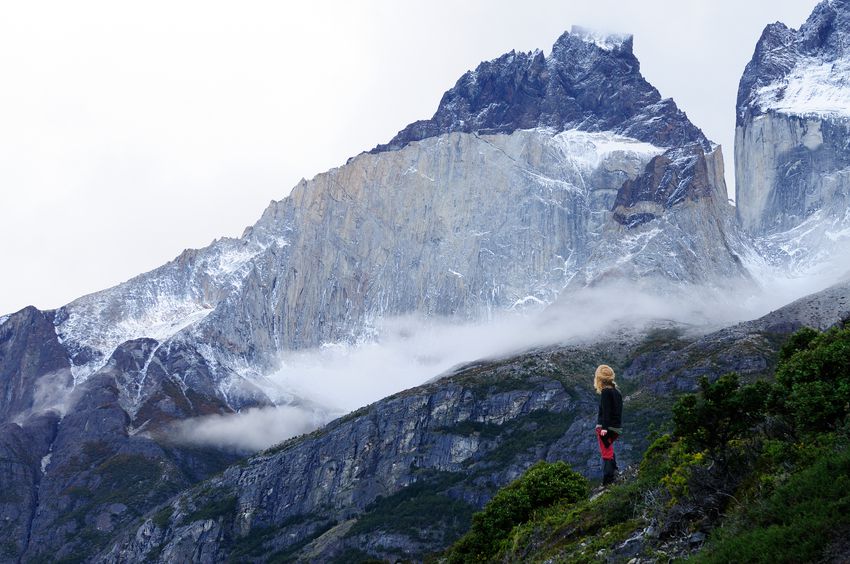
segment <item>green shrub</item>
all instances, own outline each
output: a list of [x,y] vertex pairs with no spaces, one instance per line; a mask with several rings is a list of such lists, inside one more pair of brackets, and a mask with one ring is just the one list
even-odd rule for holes
[[840,427],[850,410],[848,403],[850,396],[850,329],[836,329],[819,334],[810,329],[804,329],[793,336],[782,350],[786,357],[777,369],[775,386],[771,399],[771,406],[774,411],[789,417],[794,425],[802,432],[830,431]]
[[471,562],[479,562],[495,555],[514,527],[529,520],[533,512],[550,506],[557,502],[574,503],[587,497],[589,487],[586,478],[573,471],[565,462],[548,463],[541,461],[534,465],[522,476],[501,490],[488,502],[483,510],[473,515],[472,528],[452,549],[448,559],[450,563]]
[[694,560],[709,563],[742,562],[813,562],[819,560],[825,548],[850,526],[850,451],[846,450],[824,454],[808,468],[792,475],[767,498],[751,502],[735,522],[720,529],[713,537],[706,551]]
[[205,504],[187,516],[183,521],[185,523],[190,523],[195,521],[217,519],[222,516],[231,518],[236,511],[238,504],[238,499],[235,495],[229,494],[227,490],[216,490]]
[[700,395],[685,395],[673,406],[674,435],[685,441],[692,450],[697,451],[708,450],[712,452],[724,451],[731,440],[742,435],[765,417],[765,406],[771,390],[770,384],[760,381],[741,387],[737,374],[731,373],[722,376],[712,383],[705,377],[700,378]]
[[161,529],[165,529],[169,523],[172,516],[174,512],[174,508],[169,504],[161,509],[153,516],[152,521]]
[[789,337],[781,347],[779,353],[779,362],[787,362],[793,355],[800,351],[808,349],[813,341],[820,335],[820,332],[809,327],[804,327]]

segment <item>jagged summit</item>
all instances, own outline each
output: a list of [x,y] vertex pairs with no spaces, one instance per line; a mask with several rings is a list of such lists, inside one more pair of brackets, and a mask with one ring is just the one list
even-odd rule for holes
[[372,149],[371,153],[397,150],[412,142],[452,132],[481,133],[510,133],[519,129],[550,128],[556,132],[574,129],[592,132],[609,131],[662,147],[680,146],[689,142],[698,142],[708,151],[710,144],[700,129],[693,125],[671,99],[663,99],[658,91],[640,74],[640,64],[632,51],[632,36],[599,34],[580,27],[574,27],[557,39],[548,58],[539,50],[528,52],[510,52],[490,61],[482,62],[475,70],[466,72],[442,98],[437,111],[431,119],[414,122],[402,130],[388,143]]
[[607,33],[581,26],[573,25],[569,35],[595,44],[599,47],[606,50],[612,50],[616,49],[625,50],[632,53],[633,45],[633,35],[629,34]]
[[835,115],[850,118],[850,14],[850,0],[825,0],[819,4],[798,31],[778,22],[768,25],[764,30],[740,83],[737,102],[737,125],[744,123],[748,114],[754,116],[771,111],[794,115]]

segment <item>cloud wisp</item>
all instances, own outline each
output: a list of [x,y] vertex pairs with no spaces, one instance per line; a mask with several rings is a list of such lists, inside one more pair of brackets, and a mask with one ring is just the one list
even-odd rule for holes
[[742,321],[754,319],[802,297],[825,288],[847,276],[840,265],[849,263],[836,260],[827,268],[798,277],[763,276],[754,284],[733,289],[701,286],[671,287],[668,292],[646,291],[633,284],[617,282],[572,293],[546,308],[506,313],[481,322],[462,322],[411,315],[384,320],[377,328],[377,338],[357,344],[328,344],[317,349],[283,353],[279,369],[266,377],[279,394],[271,399],[283,403],[277,407],[249,410],[232,416],[214,416],[181,422],[179,435],[183,441],[240,450],[258,450],[318,427],[336,417],[403,390],[423,384],[464,363],[507,356],[538,347],[600,340],[625,330],[636,332],[660,322],[682,325],[699,334]]

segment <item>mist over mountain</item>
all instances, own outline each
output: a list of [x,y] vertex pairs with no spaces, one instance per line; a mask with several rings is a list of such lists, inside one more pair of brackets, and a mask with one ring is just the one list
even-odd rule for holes
[[[445,93],[433,117],[406,126],[390,141],[297,185],[288,197],[272,203],[239,239],[220,239],[128,281],[47,312],[31,308],[0,317],[0,421],[9,469],[0,475],[4,490],[25,493],[0,498],[3,559],[29,561],[48,556],[87,559],[103,548],[102,560],[221,561],[252,531],[269,531],[268,548],[298,550],[337,523],[350,523],[380,499],[427,477],[447,500],[479,508],[494,491],[540,456],[567,458],[587,474],[595,470],[585,436],[593,401],[582,377],[606,355],[613,355],[636,387],[662,402],[694,387],[697,376],[729,369],[767,373],[779,338],[807,323],[827,327],[842,320],[848,270],[850,148],[847,144],[846,33],[850,2],[824,1],[798,32],[777,23],[767,27],[741,80],[735,152],[738,206],[728,203],[722,150],[641,75],[631,36],[599,34],[577,27],[559,37],[549,54],[509,52],[466,73]],[[539,426],[548,441],[507,452],[499,430],[524,445]],[[229,466],[245,455],[301,434],[275,453],[260,454],[239,467]],[[417,539],[414,552],[444,546],[451,535],[443,530],[432,541]],[[313,547],[319,560],[348,543]],[[447,486],[431,472],[457,474]],[[647,420],[663,412],[654,404],[645,408]],[[192,486],[229,467],[198,491]],[[637,451],[647,446],[636,437],[626,444]],[[385,546],[412,547],[406,536]],[[789,302],[831,288],[788,308]],[[358,550],[381,552],[366,542]]]

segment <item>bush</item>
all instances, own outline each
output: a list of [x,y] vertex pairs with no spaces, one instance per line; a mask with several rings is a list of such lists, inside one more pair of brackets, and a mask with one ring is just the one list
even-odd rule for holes
[[473,515],[472,528],[453,548],[449,554],[449,563],[472,562],[481,562],[495,555],[514,527],[529,520],[534,511],[548,507],[557,502],[572,503],[587,498],[589,490],[588,482],[584,477],[573,471],[565,462],[548,463],[541,461],[534,465],[522,476],[498,492],[482,511]]
[[850,329],[836,329],[820,334],[811,329],[804,329],[792,336],[781,351],[786,357],[776,370],[776,385],[771,396],[771,408],[781,414],[788,416],[800,432],[832,431],[841,426],[850,409],[848,402],[850,395]]
[[729,373],[711,383],[704,376],[700,380],[700,395],[685,395],[673,406],[674,435],[682,440],[694,451],[708,450],[713,453],[724,452],[730,440],[741,436],[748,431],[757,423],[763,420],[765,415],[765,406],[771,390],[770,384],[761,381],[741,387],[737,374]]
[[811,562],[819,560],[830,543],[837,540],[850,523],[850,452],[845,450],[838,453],[831,452],[823,455],[808,468],[793,475],[770,496],[749,505],[740,520],[743,525],[721,527],[706,551],[695,560],[699,562],[713,563],[730,562]]
[[787,362],[795,353],[808,349],[811,344],[821,333],[809,327],[804,327],[789,337],[787,341],[781,346],[779,354],[779,363]]

